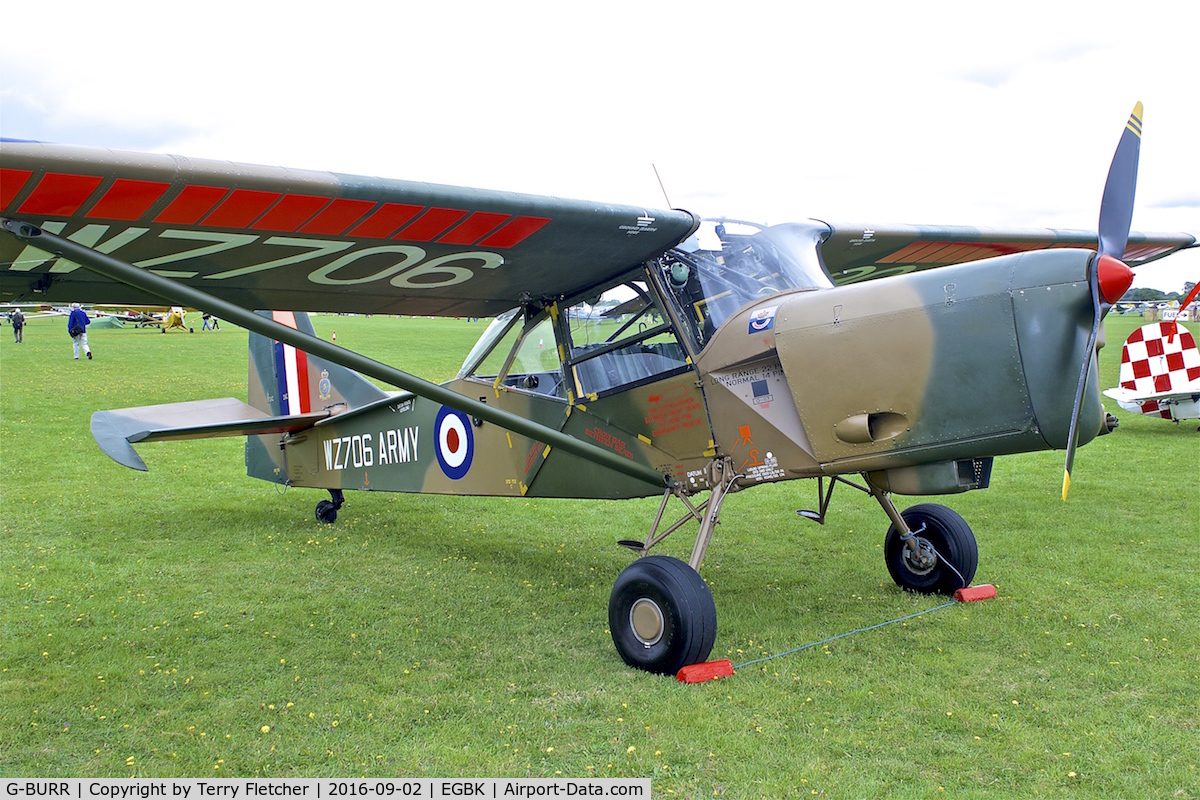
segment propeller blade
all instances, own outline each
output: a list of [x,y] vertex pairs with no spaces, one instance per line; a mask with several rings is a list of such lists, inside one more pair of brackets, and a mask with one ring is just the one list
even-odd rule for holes
[[1062,500],[1066,502],[1070,484],[1070,475],[1077,447],[1078,423],[1087,383],[1088,375],[1102,319],[1102,310],[1100,298],[1099,257],[1093,261],[1095,268],[1089,277],[1093,303],[1094,321],[1089,336],[1075,396],[1068,436],[1062,495]]
[[1132,219],[1141,139],[1143,107],[1139,101],[1135,106],[1123,132],[1110,167],[1101,202],[1099,224],[1099,252],[1119,259],[1123,257]]
[[1078,425],[1091,364],[1104,314],[1102,302],[1115,303],[1132,284],[1133,273],[1120,259],[1124,255],[1132,220],[1141,137],[1143,106],[1139,101],[1133,109],[1119,142],[1110,167],[1103,194],[1098,225],[1099,251],[1089,270],[1089,282],[1093,304],[1093,324],[1084,353],[1069,428],[1062,494],[1063,502],[1068,498],[1070,475],[1077,447]]

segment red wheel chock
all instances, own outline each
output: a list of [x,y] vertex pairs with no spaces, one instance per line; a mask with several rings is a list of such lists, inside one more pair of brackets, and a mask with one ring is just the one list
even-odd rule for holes
[[954,593],[954,599],[959,602],[971,602],[980,601],[997,597],[997,590],[992,584],[983,584],[981,585],[961,588]]
[[720,659],[713,661],[700,663],[686,666],[679,670],[676,676],[677,680],[684,683],[699,683],[723,677],[729,677],[734,675],[734,670],[730,659]]

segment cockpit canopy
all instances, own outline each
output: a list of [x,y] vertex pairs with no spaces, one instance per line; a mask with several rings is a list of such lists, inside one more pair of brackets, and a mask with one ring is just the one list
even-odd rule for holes
[[791,223],[766,227],[741,221],[705,220],[695,234],[660,262],[663,279],[690,330],[691,339],[701,348],[722,324],[739,309],[779,292],[833,287],[820,264],[816,247],[829,231],[827,226],[817,223]]
[[563,399],[600,396],[691,370],[690,351],[697,354],[721,325],[739,310],[777,293],[833,286],[819,264],[816,246],[829,231],[821,224],[789,224],[765,227],[743,222],[710,221],[678,248],[645,265],[651,271],[635,270],[582,297],[541,309],[514,309],[494,320],[468,356],[458,376]]

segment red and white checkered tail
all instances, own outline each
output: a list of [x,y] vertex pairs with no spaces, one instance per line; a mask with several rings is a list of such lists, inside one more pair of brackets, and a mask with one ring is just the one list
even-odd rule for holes
[[[1121,388],[1142,396],[1182,391],[1191,384],[1200,380],[1200,353],[1191,332],[1175,321],[1161,321],[1147,324],[1130,334],[1123,347],[1119,379]],[[1146,398],[1137,403],[1136,409],[1144,414],[1171,419],[1172,415],[1168,403],[1152,398]]]
[[[251,332],[249,342],[250,348],[248,402],[271,416],[294,416],[341,406],[342,411],[360,407],[386,397],[387,393],[353,371],[331,363],[284,343]],[[261,315],[310,335],[316,335],[311,321],[306,313],[285,311],[259,311]]]

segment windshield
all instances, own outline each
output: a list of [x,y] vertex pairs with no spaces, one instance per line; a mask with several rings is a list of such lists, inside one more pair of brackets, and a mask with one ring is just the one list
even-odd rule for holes
[[689,326],[695,342],[702,347],[722,324],[738,310],[778,292],[833,287],[820,264],[816,248],[830,230],[820,223],[793,223],[765,227],[750,223],[722,220],[704,222],[695,235],[677,249],[659,261],[664,283],[669,288],[678,310]]
[[497,317],[492,321],[468,354],[458,374],[459,379],[471,372],[483,356],[492,350],[497,340],[504,336],[514,325],[519,309],[514,308]]

